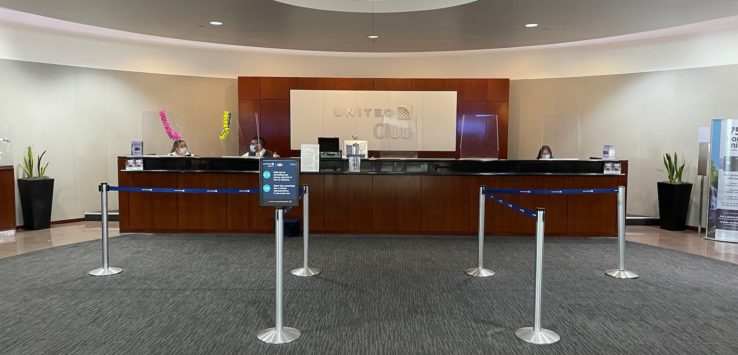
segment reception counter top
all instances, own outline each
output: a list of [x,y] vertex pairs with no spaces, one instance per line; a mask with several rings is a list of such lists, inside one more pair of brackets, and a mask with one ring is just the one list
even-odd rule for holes
[[[362,159],[360,172],[349,172],[346,159],[321,160],[320,172],[300,173],[300,182],[310,186],[311,231],[315,233],[336,234],[442,234],[473,235],[477,232],[479,187],[535,189],[602,188],[627,185],[627,161],[571,160],[540,160]],[[128,193],[120,192],[120,227],[122,232],[188,232],[269,233],[273,231],[274,208],[258,207],[258,195],[212,195]],[[258,186],[258,160],[238,157],[191,158],[147,157],[118,157],[118,184],[122,186],[143,187],[210,188],[252,188]],[[616,195],[509,195],[500,197],[528,209],[547,208],[546,235],[589,236],[617,236]],[[485,217],[488,235],[533,235],[535,228],[533,220],[488,199]],[[125,170],[128,159],[142,159],[143,170]],[[620,174],[603,174],[607,163],[620,165]],[[301,208],[294,208],[286,217],[301,218]]]
[[[372,158],[362,159],[360,172],[349,172],[348,159],[322,159],[320,163],[320,173],[373,174],[394,174],[447,175],[537,175],[541,174],[550,175],[561,174],[565,175],[602,174],[605,168],[606,161],[598,160],[518,160],[464,159],[405,159]],[[193,157],[145,156],[136,159],[143,159],[143,171],[161,171],[241,173],[248,172],[259,172],[259,160],[254,158],[230,157]],[[121,159],[135,159],[132,157],[121,157]]]

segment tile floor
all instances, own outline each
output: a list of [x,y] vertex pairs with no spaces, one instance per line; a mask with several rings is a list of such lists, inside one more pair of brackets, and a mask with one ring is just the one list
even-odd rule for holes
[[[627,226],[627,241],[641,243],[703,256],[738,264],[738,244],[734,243],[715,242],[706,240],[693,231],[672,232],[649,226]],[[67,244],[99,239],[101,234],[100,222],[77,222],[67,224],[55,225],[49,229],[37,231],[18,231],[14,237],[0,237],[0,258],[8,257]],[[110,237],[119,236],[118,222],[110,222]]]

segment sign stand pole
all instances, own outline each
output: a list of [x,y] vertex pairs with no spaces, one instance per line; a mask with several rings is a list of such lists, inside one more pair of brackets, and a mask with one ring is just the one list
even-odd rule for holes
[[276,266],[276,295],[275,299],[276,303],[276,324],[274,328],[268,328],[258,332],[257,337],[262,341],[271,344],[282,344],[292,342],[300,337],[301,332],[295,328],[283,327],[283,321],[282,317],[283,313],[283,247],[284,240],[283,231],[283,217],[284,211],[282,207],[277,207],[275,211]]

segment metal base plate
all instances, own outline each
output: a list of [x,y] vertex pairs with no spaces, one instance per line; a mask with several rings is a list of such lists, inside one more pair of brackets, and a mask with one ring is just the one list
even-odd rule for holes
[[317,275],[321,272],[321,270],[316,268],[309,267],[307,269],[303,268],[294,269],[290,272],[294,275],[297,276],[305,277],[309,277]]
[[627,270],[611,269],[613,270],[608,270],[606,271],[606,275],[620,279],[632,279],[637,278],[640,276],[639,275],[633,272]]
[[529,343],[543,345],[551,344],[555,343],[560,340],[560,336],[556,333],[550,330],[544,329],[542,328],[540,331],[536,332],[533,327],[524,327],[524,328],[517,329],[515,333],[518,338]]
[[257,333],[257,337],[262,341],[271,344],[283,344],[291,342],[299,338],[302,332],[294,328],[287,327],[283,327],[281,332],[277,332],[276,328],[271,328],[265,329]]
[[122,269],[117,267],[111,267],[107,268],[100,268],[90,271],[88,274],[92,276],[108,276],[117,274],[122,272]]
[[477,277],[489,277],[495,275],[495,272],[491,270],[485,268],[481,268],[477,267],[478,268],[470,268],[465,270],[465,273],[470,276]]

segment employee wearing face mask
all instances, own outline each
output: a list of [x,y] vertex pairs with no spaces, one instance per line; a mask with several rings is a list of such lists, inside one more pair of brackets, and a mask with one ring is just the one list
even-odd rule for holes
[[545,160],[546,159],[552,159],[553,155],[550,147],[546,145],[543,145],[540,149],[538,153],[537,159],[541,160],[541,159]]
[[172,148],[168,156],[171,156],[190,157],[194,155],[188,151],[187,144],[184,140],[174,140]]
[[269,158],[279,158],[279,155],[265,148],[265,142],[263,138],[259,137],[253,137],[250,143],[249,151],[245,154],[241,156],[246,157]]

